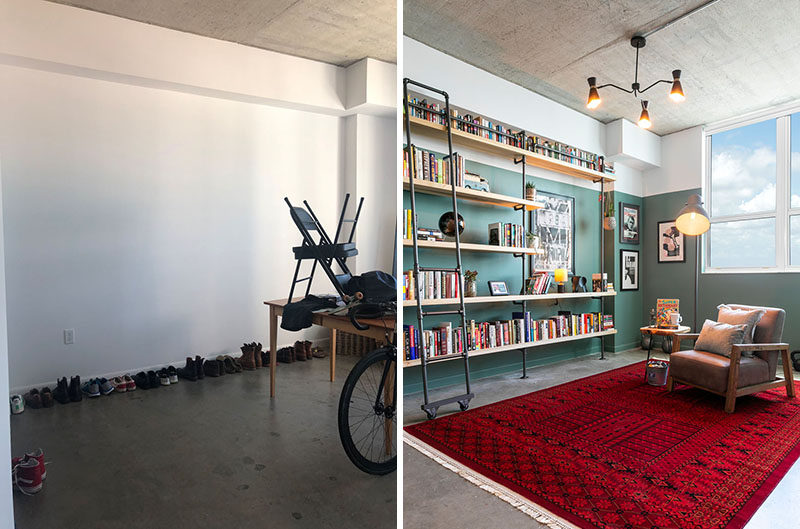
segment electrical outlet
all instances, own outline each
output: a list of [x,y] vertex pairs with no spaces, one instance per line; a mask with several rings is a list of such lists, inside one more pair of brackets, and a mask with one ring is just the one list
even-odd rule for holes
[[73,329],[65,329],[63,330],[63,334],[64,344],[67,345],[74,344],[75,342],[75,330]]

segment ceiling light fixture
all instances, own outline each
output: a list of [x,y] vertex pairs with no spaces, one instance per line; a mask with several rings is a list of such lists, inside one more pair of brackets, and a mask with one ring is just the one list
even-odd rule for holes
[[[632,38],[630,42],[632,47],[636,48],[635,67],[635,76],[630,90],[621,87],[612,83],[609,83],[598,86],[596,82],[596,77],[590,77],[587,79],[590,87],[589,94],[586,105],[588,109],[596,109],[602,102],[598,90],[607,87],[612,87],[633,95],[638,98],[645,92],[654,86],[661,83],[671,83],[672,87],[669,96],[675,103],[683,101],[685,97],[680,79],[681,74],[681,70],[673,70],[671,80],[659,80],[641,90],[638,80],[638,70],[639,50],[646,46],[646,40],[644,36],[638,35]],[[638,124],[641,128],[648,129],[651,125],[650,117],[647,107],[648,101],[641,100],[642,109]]]

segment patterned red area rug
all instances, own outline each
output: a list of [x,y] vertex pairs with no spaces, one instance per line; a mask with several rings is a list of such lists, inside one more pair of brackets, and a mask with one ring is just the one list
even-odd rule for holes
[[406,432],[458,463],[581,528],[628,529],[741,529],[800,455],[800,399],[787,399],[784,388],[739,398],[734,415],[723,412],[723,398],[681,385],[673,393],[643,383],[644,362],[547,389],[406,427]]

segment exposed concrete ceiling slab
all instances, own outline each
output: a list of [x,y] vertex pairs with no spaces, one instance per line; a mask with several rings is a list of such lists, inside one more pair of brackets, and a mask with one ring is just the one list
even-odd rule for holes
[[341,66],[347,66],[365,57],[369,57],[392,63],[396,63],[396,2],[391,0],[137,0],[49,0],[56,2],[181,31],[307,58]]
[[[562,0],[558,1],[404,0],[404,33],[409,37],[607,123],[620,117],[636,122],[641,108],[632,95],[611,88],[601,89],[602,105],[592,112],[584,107],[588,92],[587,77],[596,76],[598,84],[612,83],[628,88],[633,81],[635,52],[630,43],[631,36],[654,29],[705,3],[707,0]],[[670,79],[672,70],[681,69],[686,100],[678,105],[668,99],[669,84],[657,85],[643,95],[648,101],[654,132],[662,135],[794,100],[800,98],[800,11],[797,0],[772,0],[755,4],[748,0],[722,0],[648,37],[646,47],[640,51],[639,78],[642,88],[659,79]]]

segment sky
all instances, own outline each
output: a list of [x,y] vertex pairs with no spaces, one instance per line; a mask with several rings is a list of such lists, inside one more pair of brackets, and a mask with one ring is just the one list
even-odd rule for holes
[[[711,217],[775,211],[776,204],[776,119],[771,119],[713,135],[711,148],[712,174]],[[775,219],[760,219],[754,220],[713,224],[710,233],[711,247],[709,265],[716,268],[775,266]],[[796,131],[791,140],[792,159],[791,176],[791,207],[800,207],[800,113],[791,117],[792,129]],[[791,239],[792,243],[791,260],[793,264],[800,264],[800,216],[790,219]]]

